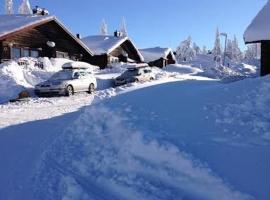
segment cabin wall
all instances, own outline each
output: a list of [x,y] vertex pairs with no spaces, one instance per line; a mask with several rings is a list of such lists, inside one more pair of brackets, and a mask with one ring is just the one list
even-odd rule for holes
[[90,57],[84,58],[83,61],[87,62],[93,65],[98,66],[102,69],[106,68],[108,64],[108,58],[107,54],[102,54],[104,55],[97,55]]
[[1,40],[0,43],[0,63],[3,58],[2,55],[3,57],[3,45]]
[[170,53],[167,57],[167,65],[173,64],[177,63],[176,62],[173,58],[172,54]]
[[261,45],[261,76],[264,76],[270,74],[270,41],[263,41]]
[[155,66],[161,68],[165,67],[167,64],[167,63],[166,59],[162,58],[159,59],[155,61],[149,62],[148,65],[151,66]]

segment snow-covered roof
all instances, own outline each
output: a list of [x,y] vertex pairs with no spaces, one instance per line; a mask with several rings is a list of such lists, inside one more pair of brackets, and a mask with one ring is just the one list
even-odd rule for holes
[[8,34],[18,31],[27,27],[30,26],[47,21],[49,21],[55,19],[55,17],[50,15],[43,16],[39,15],[23,15],[17,14],[15,15],[0,15],[0,38]]
[[93,54],[87,46],[80,40],[73,35],[56,17],[51,15],[29,15],[16,14],[12,15],[0,15],[0,39],[1,39],[9,34],[19,31],[20,31],[28,27],[33,26],[51,21],[55,21],[62,28],[78,43],[90,54],[93,55]]
[[155,47],[156,48],[151,48],[141,49],[139,50],[143,56],[146,63],[147,62],[151,62],[159,59],[162,58],[166,59],[169,54],[171,53],[172,56],[175,61],[175,57],[173,52],[171,48],[167,48]]
[[83,42],[92,50],[95,55],[100,55],[112,52],[113,50],[119,46],[129,38],[125,37],[120,37],[110,36],[97,35],[93,36],[89,36],[82,39]]
[[128,37],[117,37],[110,35],[105,36],[103,35],[96,35],[94,36],[89,36],[82,39],[82,40],[86,45],[94,54],[95,55],[109,54],[118,47],[126,41],[130,41],[136,50],[142,62],[144,60],[143,57],[139,51],[131,41]]
[[259,42],[265,40],[270,40],[270,22],[269,24],[270,18],[270,1],[268,1],[268,2],[257,15],[253,20],[246,30],[244,34],[244,39],[246,43]]

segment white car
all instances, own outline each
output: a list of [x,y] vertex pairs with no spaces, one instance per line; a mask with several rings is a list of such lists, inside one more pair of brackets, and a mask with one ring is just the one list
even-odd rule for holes
[[62,70],[53,75],[50,79],[46,81],[35,86],[35,94],[38,96],[64,95],[69,96],[70,96],[77,92],[89,92],[90,94],[94,93],[94,92],[97,87],[97,83],[93,73],[89,68],[85,67],[87,65],[81,65],[81,66],[76,64],[76,68],[70,64],[65,64]]
[[122,74],[114,80],[115,84],[115,86],[119,86],[125,84],[135,82],[142,82],[154,80],[154,75],[151,68],[148,66],[143,66],[141,67],[135,67],[129,68]]

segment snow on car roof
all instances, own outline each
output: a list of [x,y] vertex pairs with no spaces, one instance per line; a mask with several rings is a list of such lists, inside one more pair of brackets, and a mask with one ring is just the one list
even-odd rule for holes
[[16,14],[12,15],[0,15],[0,38],[4,36],[13,32],[18,31],[26,27],[40,23],[46,21],[50,20],[55,19],[55,17],[50,15],[43,16],[39,15],[27,15]]
[[161,58],[167,58],[167,56],[171,53],[173,57],[174,61],[175,59],[173,52],[171,48],[167,48],[155,47],[156,48],[151,48],[141,49],[139,50],[143,56],[145,61],[145,62],[149,62],[157,60]]
[[261,41],[266,40],[270,40],[270,26],[269,22],[270,18],[270,1],[268,1],[268,2],[257,15],[253,20],[246,30],[244,34],[244,39],[246,43],[258,42]]
[[96,69],[96,67],[90,64],[83,62],[68,62],[70,63],[66,63],[61,67],[64,69],[89,69],[93,70],[95,67]]

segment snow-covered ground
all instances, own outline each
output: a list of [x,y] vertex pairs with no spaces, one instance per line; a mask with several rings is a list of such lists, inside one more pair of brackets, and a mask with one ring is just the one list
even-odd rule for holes
[[[194,65],[187,63],[169,66],[163,70],[153,69],[157,80],[145,83],[135,83],[115,88],[112,87],[112,79],[124,71],[126,67],[122,65],[96,72],[99,88],[94,96],[82,93],[69,98],[65,97],[51,98],[31,98],[25,101],[0,105],[0,156],[1,160],[0,171],[0,199],[47,199],[73,199],[150,199],[184,199],[197,200],[206,199],[237,200],[248,199],[265,200],[270,198],[269,186],[270,182],[270,164],[269,160],[270,152],[269,77],[248,79],[230,83],[212,79],[208,77],[228,77],[228,72],[221,69],[213,76],[215,66],[211,68],[211,73],[207,73],[203,63],[199,64],[194,61]],[[17,77],[17,71],[7,73],[11,80],[22,80],[23,88],[31,88],[34,84],[27,85],[32,79],[24,74],[43,74],[37,69],[23,69],[23,76]],[[245,65],[249,72],[245,77],[254,75],[255,66]],[[44,80],[51,74],[50,70],[45,70]],[[21,83],[16,82],[12,88],[18,88]],[[2,66],[1,74],[8,69]],[[243,71],[236,70],[242,77]],[[38,75],[40,82],[43,76]],[[207,74],[212,76],[201,76]]]

